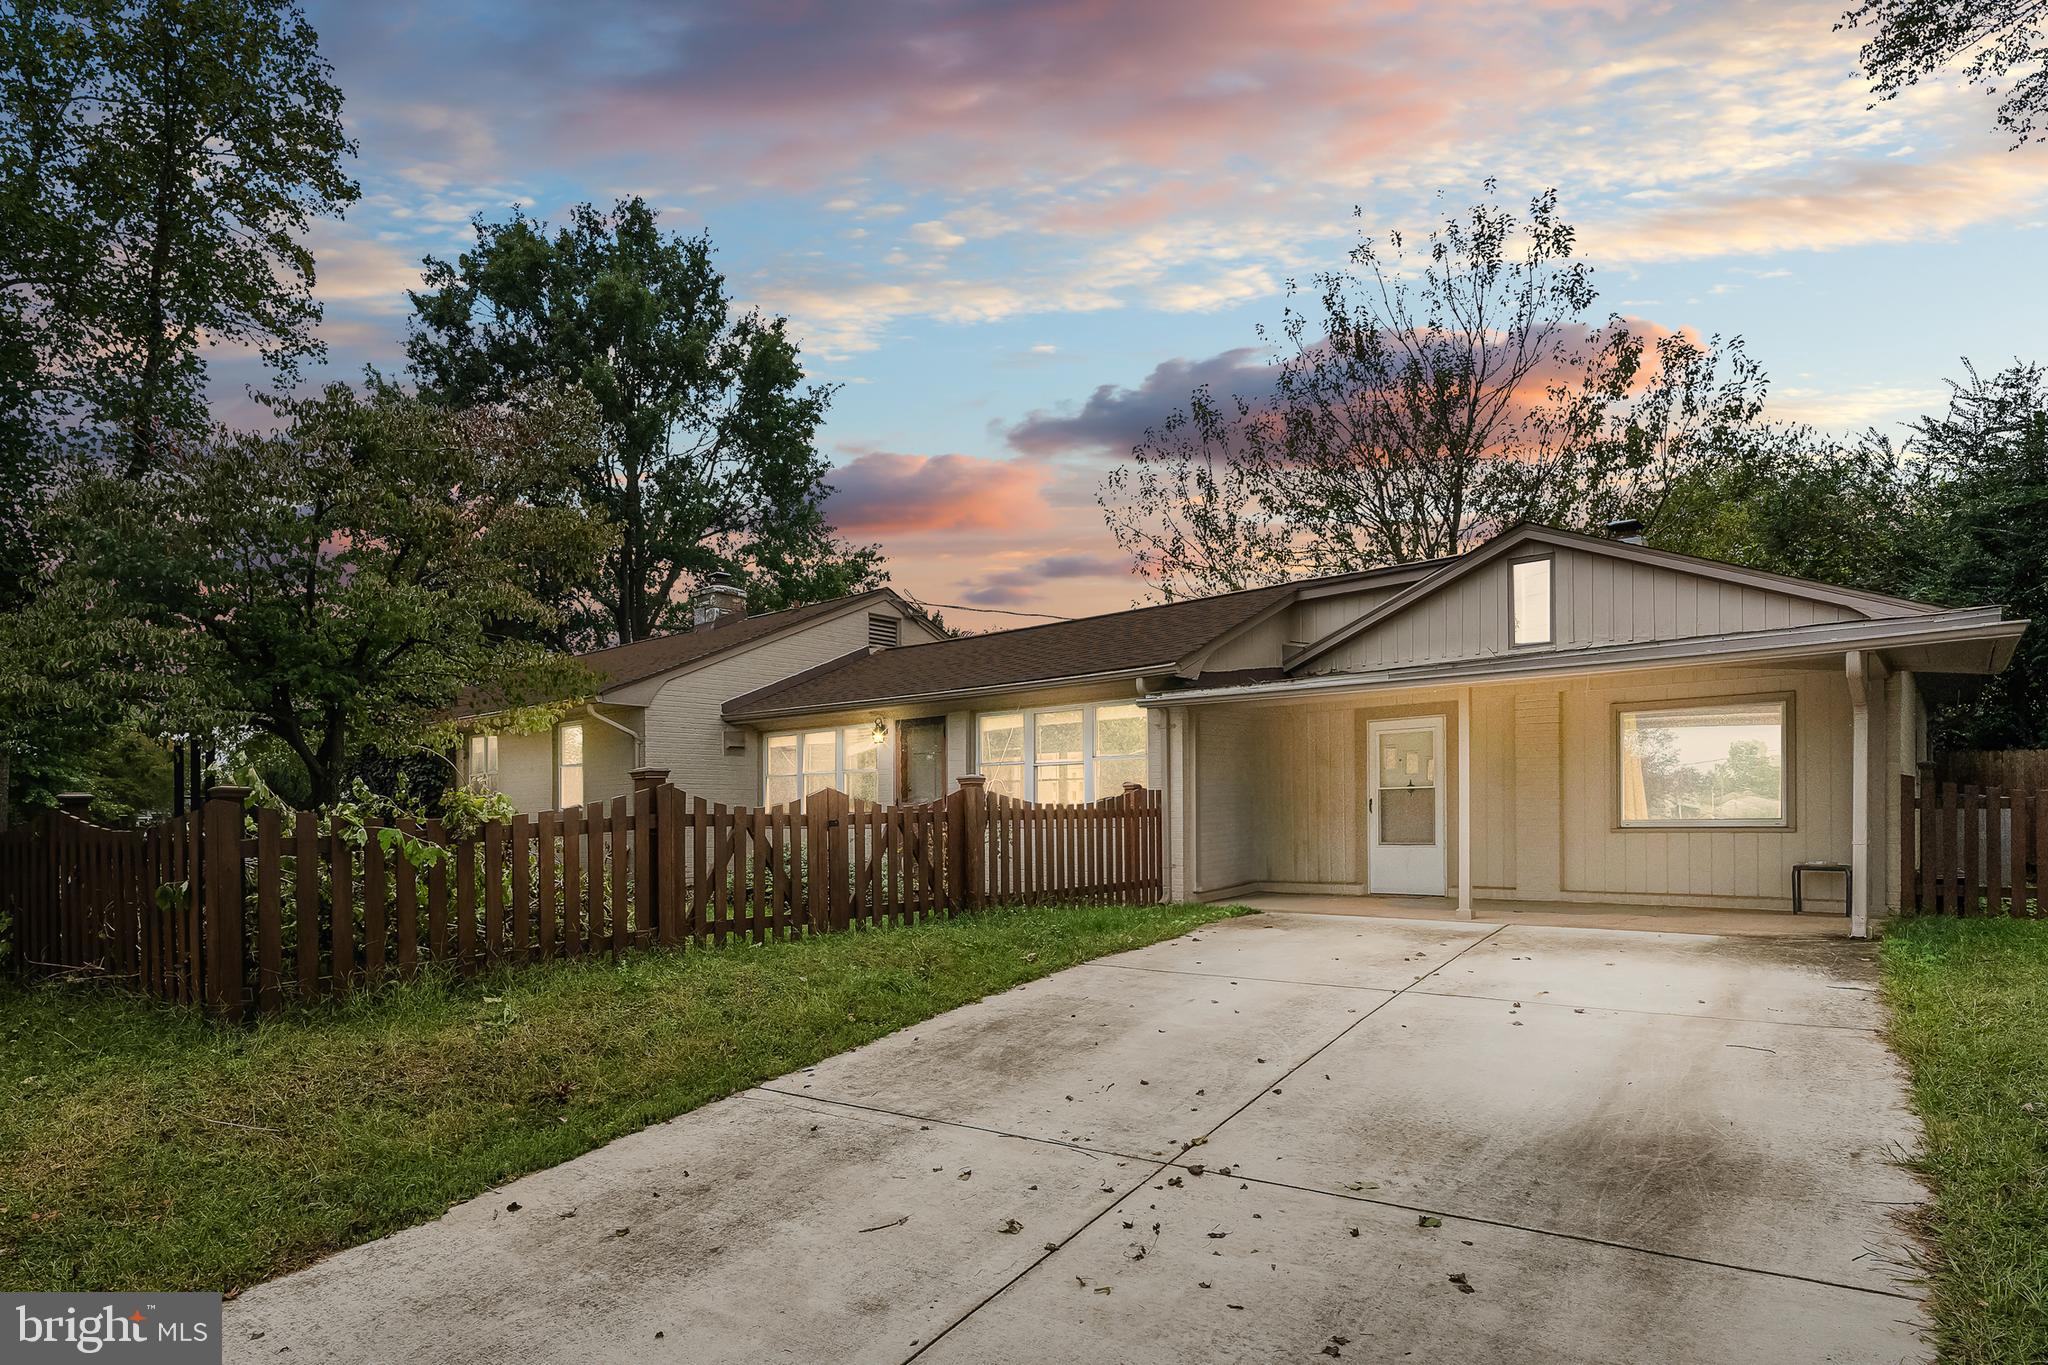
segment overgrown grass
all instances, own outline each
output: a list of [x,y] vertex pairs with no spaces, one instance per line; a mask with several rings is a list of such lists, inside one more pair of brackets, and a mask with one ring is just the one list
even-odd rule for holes
[[511,1177],[558,1163],[610,1140],[960,1005],[1092,957],[1159,941],[1240,911],[1216,905],[1006,909],[919,926],[843,934],[778,945],[638,954],[617,965],[593,962],[525,968],[467,982],[427,981],[243,1028],[210,1025],[185,1012],[79,986],[0,990],[0,1286],[11,1290],[126,1289],[234,1291],[339,1249],[424,1220]]
[[1891,1040],[1910,1069],[1915,1103],[1927,1130],[1926,1154],[1914,1164],[1935,1193],[1927,1228],[1933,1271],[1929,1306],[1944,1360],[1969,1365],[2048,1361],[2048,923],[1993,919],[1915,918],[1894,927],[1882,941],[1883,980],[1893,1012]]

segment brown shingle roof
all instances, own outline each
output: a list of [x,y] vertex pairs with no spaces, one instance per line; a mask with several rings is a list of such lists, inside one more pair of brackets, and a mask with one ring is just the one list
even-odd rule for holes
[[576,658],[601,678],[606,689],[624,686],[741,646],[756,643],[771,635],[830,614],[855,601],[888,593],[888,589],[874,589],[861,593],[753,616],[711,629],[680,632],[581,654]]
[[[896,596],[891,589],[879,588],[859,593],[772,612],[766,612],[707,630],[690,630],[593,651],[573,656],[597,677],[597,696],[721,653],[760,642],[783,631],[815,621],[861,600]],[[454,713],[458,716],[481,714],[505,706],[504,700],[479,692],[468,695]]]
[[886,650],[788,679],[725,703],[725,715],[734,718],[864,704],[892,699],[1173,667],[1200,648],[1290,596],[1302,585],[1290,583],[1063,622],[1008,630]]

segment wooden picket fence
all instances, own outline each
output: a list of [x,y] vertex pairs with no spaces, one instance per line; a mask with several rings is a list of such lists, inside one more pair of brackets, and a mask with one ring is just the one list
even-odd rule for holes
[[1929,914],[2025,916],[2042,913],[2041,875],[2048,852],[2048,789],[2028,791],[1902,776],[1900,898],[1903,911]]
[[827,790],[796,803],[756,809],[704,802],[643,768],[628,797],[487,824],[472,837],[452,840],[440,824],[341,827],[313,812],[245,811],[246,790],[217,786],[199,810],[146,831],[106,829],[85,819],[81,798],[0,839],[0,902],[13,916],[16,966],[27,973],[93,975],[228,1017],[344,995],[437,968],[467,975],[492,966],[625,952],[636,947],[761,942],[889,923],[907,924],[995,904],[1157,901],[1164,885],[1160,794],[1129,785],[1122,795],[1085,805],[1041,805],[985,794],[980,777],[962,778],[957,791],[931,804],[883,806]]

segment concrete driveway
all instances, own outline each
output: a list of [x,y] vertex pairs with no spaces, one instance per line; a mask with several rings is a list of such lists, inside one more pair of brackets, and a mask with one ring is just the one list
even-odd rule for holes
[[252,1290],[227,1309],[228,1358],[247,1361],[1086,1362],[1280,1361],[1889,1362],[1926,1359],[1893,1215],[1922,1193],[1888,1158],[1918,1141],[1897,1067],[1879,1042],[1868,947],[1846,943],[1266,914],[1065,971],[628,1138],[451,1211],[446,1217]]

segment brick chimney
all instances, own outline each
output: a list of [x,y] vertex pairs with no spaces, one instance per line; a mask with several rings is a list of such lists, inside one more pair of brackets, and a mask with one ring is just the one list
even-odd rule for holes
[[746,593],[733,585],[729,575],[722,570],[712,572],[700,586],[693,605],[693,630],[712,629],[746,619]]

